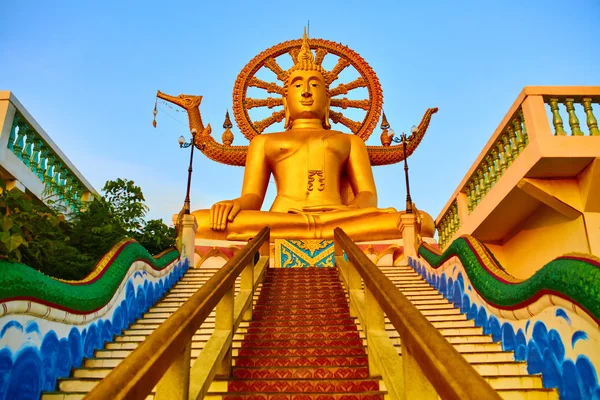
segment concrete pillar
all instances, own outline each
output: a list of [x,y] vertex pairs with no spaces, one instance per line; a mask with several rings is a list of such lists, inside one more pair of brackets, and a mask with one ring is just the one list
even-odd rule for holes
[[193,267],[195,252],[195,235],[198,226],[196,220],[195,216],[191,214],[184,214],[182,221],[182,256],[188,259],[190,263],[190,267],[194,268]]
[[416,246],[416,215],[413,213],[406,213],[401,215],[402,226],[401,231],[403,240],[404,252],[404,257],[411,257],[416,258],[417,254],[415,244]]
[[[14,106],[10,101],[10,92],[6,91],[0,91],[0,149],[4,149],[7,147],[8,141],[12,127],[13,120],[16,112],[16,108]],[[2,152],[0,152],[0,161],[2,158]]]

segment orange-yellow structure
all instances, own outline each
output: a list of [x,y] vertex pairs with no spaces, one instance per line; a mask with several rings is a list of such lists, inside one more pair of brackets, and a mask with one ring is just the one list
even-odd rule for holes
[[[283,71],[272,58],[272,50],[260,55],[261,59],[252,61],[253,69],[242,71],[242,83],[236,84],[234,95],[234,108],[236,119],[244,121],[248,118],[247,109],[263,103],[258,99],[241,98],[249,86],[261,86],[253,75],[262,64],[275,72],[284,85],[266,89],[283,94],[280,99],[267,98],[266,106],[282,105],[283,109],[265,120],[240,126],[246,137],[251,140],[250,147],[229,148],[211,143],[210,128],[204,129],[198,109],[200,98],[187,96],[171,97],[159,92],[158,96],[186,108],[190,116],[190,127],[201,133],[196,136],[196,144],[203,151],[210,152],[209,147],[220,152],[217,161],[235,164],[230,153],[244,153],[245,172],[241,196],[235,199],[218,202],[209,210],[198,210],[193,213],[198,223],[197,239],[247,240],[255,235],[263,226],[270,226],[272,239],[332,239],[335,227],[341,227],[356,241],[398,239],[402,237],[401,214],[393,208],[377,209],[377,193],[371,168],[371,164],[397,162],[403,159],[401,146],[384,146],[370,148],[364,143],[376,125],[381,111],[382,95],[378,80],[363,59],[345,47],[323,41],[309,42],[305,34],[303,41],[295,41],[290,49],[295,65],[287,71]],[[334,99],[331,94],[344,94],[350,89],[342,83],[334,89],[329,87],[341,71],[351,64],[366,75],[350,86],[368,87],[370,98],[365,100]],[[331,106],[360,108],[368,111],[362,123],[353,121],[331,110]],[[262,208],[271,173],[277,186],[277,196],[269,212],[258,211]],[[420,128],[409,140],[409,155],[415,149],[426,130],[430,118],[435,109],[430,109],[425,115]],[[328,50],[328,46],[340,53],[339,63],[331,71],[327,71],[320,65]],[[420,213],[424,236],[433,237],[433,220],[427,213]],[[286,131],[260,135],[266,126],[283,119]],[[330,118],[349,127],[355,135],[349,135],[331,129]],[[287,47],[285,43],[274,47],[275,52]],[[317,56],[312,55],[311,45],[316,48]]]
[[592,112],[592,104],[600,102],[600,87],[525,87],[519,95],[494,133],[436,219],[442,248],[460,235],[469,234],[486,244],[509,273],[521,279],[527,278],[552,259],[568,253],[578,253],[600,255],[600,134],[597,121]]

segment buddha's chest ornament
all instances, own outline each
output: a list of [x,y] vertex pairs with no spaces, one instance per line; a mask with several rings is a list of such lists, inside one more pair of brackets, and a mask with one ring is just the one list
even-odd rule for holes
[[308,140],[307,151],[307,167],[308,172],[307,181],[307,189],[310,193],[315,190],[322,191],[325,189],[325,173],[324,169],[325,157],[325,142],[326,136],[317,138],[311,138]]
[[324,172],[323,170],[308,170],[308,186],[307,188],[309,192],[313,191],[316,186],[318,191],[323,191],[325,187],[325,183]]

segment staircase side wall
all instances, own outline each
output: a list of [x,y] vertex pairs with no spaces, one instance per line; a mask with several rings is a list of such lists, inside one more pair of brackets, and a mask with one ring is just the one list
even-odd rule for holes
[[[149,262],[142,260],[129,261],[129,266],[112,297],[104,306],[89,312],[79,312],[61,304],[51,304],[33,296],[25,296],[0,301],[0,399],[27,399],[38,398],[43,391],[53,391],[58,378],[68,377],[72,368],[81,367],[84,357],[92,357],[95,351],[104,347],[105,343],[111,341],[159,300],[181,278],[188,268],[188,260],[178,258],[159,270]],[[111,274],[111,264],[105,267],[103,274]],[[69,287],[65,282],[65,295],[68,295]],[[74,282],[71,287],[77,286],[79,282]]]
[[[442,257],[446,260],[432,267],[424,258],[410,259],[410,265],[428,282],[479,326],[483,328],[484,334],[491,334],[494,341],[501,342],[503,350],[513,352],[516,361],[525,361],[529,374],[542,374],[544,387],[558,389],[561,398],[573,398],[590,399],[594,395],[600,395],[598,376],[600,369],[600,332],[597,316],[590,314],[579,304],[556,290],[542,290],[525,297],[526,300],[514,305],[500,305],[486,300],[491,291],[498,290],[497,286],[482,284],[474,285],[469,277],[479,275],[476,282],[481,282],[481,274],[486,274],[488,283],[500,278],[492,276],[487,265],[471,265],[466,269],[458,256]],[[513,282],[504,282],[506,287],[514,285],[513,290],[518,284],[517,279]]]

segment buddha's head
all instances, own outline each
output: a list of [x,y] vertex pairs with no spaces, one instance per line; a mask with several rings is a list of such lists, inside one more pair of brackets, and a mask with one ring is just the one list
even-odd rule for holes
[[285,113],[285,129],[291,129],[294,121],[299,120],[320,120],[324,129],[330,129],[329,118],[329,108],[330,104],[329,83],[327,73],[320,64],[315,63],[314,57],[309,47],[305,29],[302,47],[297,56],[297,61],[294,66],[287,71],[287,78],[284,84],[284,91],[283,102]]

